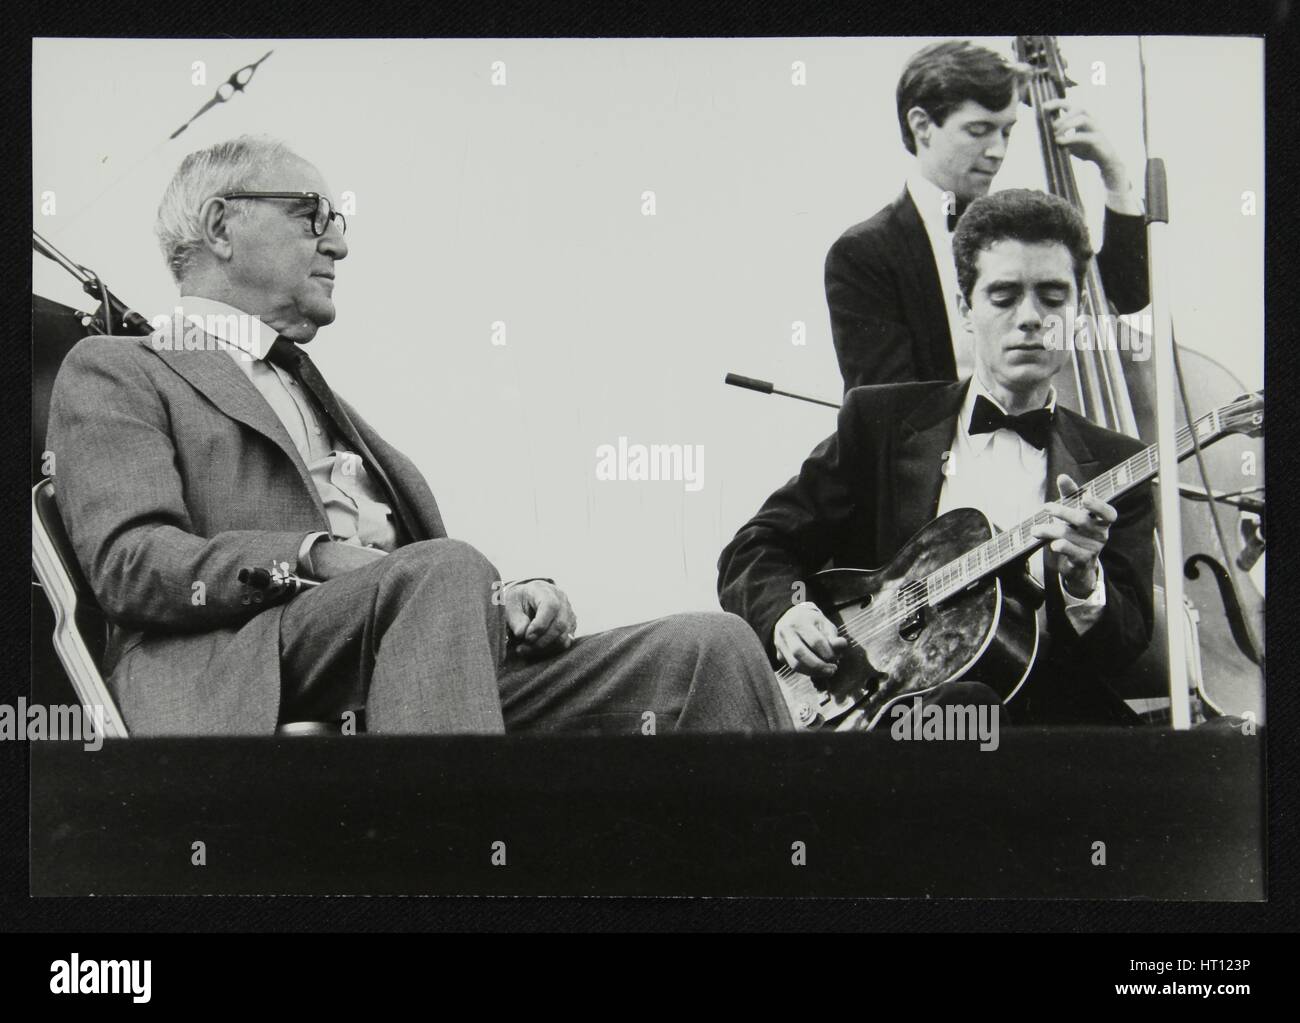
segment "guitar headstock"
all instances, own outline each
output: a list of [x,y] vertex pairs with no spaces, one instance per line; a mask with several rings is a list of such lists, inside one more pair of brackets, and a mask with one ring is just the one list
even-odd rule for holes
[[1221,433],[1237,433],[1252,437],[1262,436],[1264,428],[1264,392],[1261,390],[1240,396],[1232,402],[1217,410],[1218,426]]

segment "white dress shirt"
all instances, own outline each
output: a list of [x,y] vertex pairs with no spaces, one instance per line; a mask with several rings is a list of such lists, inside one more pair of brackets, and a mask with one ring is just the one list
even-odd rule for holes
[[[957,508],[972,507],[985,513],[998,531],[1006,531],[1038,512],[1047,499],[1047,452],[1034,447],[1009,428],[973,435],[968,430],[976,397],[982,395],[1005,413],[1005,408],[991,396],[976,375],[971,381],[959,414],[951,447],[945,462],[938,509],[940,515]],[[1076,598],[1059,582],[1068,620],[1080,636],[1099,620],[1105,608],[1104,579],[1099,561],[1096,587],[1087,598]],[[1030,573],[1042,585],[1044,578],[1043,553],[1040,548],[1029,560]],[[1054,388],[1049,394],[1048,408],[1055,408],[1056,396]]]
[[944,299],[956,364],[957,379],[969,376],[974,372],[973,341],[963,328],[962,318],[958,305],[960,293],[952,246],[953,232],[948,229],[948,214],[955,211],[956,200],[953,193],[943,191],[921,175],[918,163],[907,177],[907,189],[925,227]]
[[[265,360],[277,333],[232,306],[208,298],[185,296],[179,300],[185,318],[198,317],[205,331],[228,343],[226,350],[270,405],[306,464],[330,522],[330,536],[339,541],[386,551],[395,549],[396,533],[382,486],[369,474],[363,460],[340,439],[331,436],[327,424],[312,399],[286,370]],[[253,324],[260,332],[254,337],[249,329],[242,336],[235,336],[236,324]],[[300,559],[316,540],[327,534],[319,533],[308,536],[300,553]]]

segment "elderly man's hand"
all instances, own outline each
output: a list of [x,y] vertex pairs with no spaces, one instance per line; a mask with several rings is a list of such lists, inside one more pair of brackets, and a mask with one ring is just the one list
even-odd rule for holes
[[577,622],[576,617],[565,594],[553,584],[542,580],[532,580],[507,586],[502,597],[509,633],[515,644],[516,651],[525,656],[536,656],[568,649],[572,644]]

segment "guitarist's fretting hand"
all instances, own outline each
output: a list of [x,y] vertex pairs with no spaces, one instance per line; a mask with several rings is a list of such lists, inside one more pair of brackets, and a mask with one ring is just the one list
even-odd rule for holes
[[[1053,516],[1052,521],[1033,526],[1032,535],[1050,541],[1047,546],[1048,565],[1058,571],[1065,587],[1071,595],[1082,598],[1090,595],[1096,587],[1098,575],[1098,556],[1108,540],[1110,526],[1117,518],[1116,510],[1086,491],[1081,498],[1082,507],[1072,508],[1057,502],[1047,502],[1043,509]],[[1056,479],[1061,498],[1068,498],[1081,489],[1068,475],[1062,474]]]
[[848,647],[848,641],[838,634],[835,627],[813,602],[805,602],[794,606],[779,619],[774,629],[774,644],[777,651],[788,666],[805,674],[828,676],[834,674],[838,659]]

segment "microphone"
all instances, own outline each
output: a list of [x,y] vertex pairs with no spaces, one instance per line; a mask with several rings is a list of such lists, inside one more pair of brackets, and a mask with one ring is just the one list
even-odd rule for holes
[[728,373],[724,380],[726,384],[754,390],[763,393],[769,394],[773,392],[775,386],[771,383],[733,373]]
[[1192,500],[1204,502],[1216,502],[1229,505],[1243,512],[1262,515],[1265,511],[1265,503],[1262,497],[1263,487],[1252,487],[1233,492],[1226,492],[1210,490],[1191,484],[1179,483],[1179,491],[1182,496]]
[[727,373],[724,379],[725,384],[752,390],[765,394],[775,394],[836,409],[840,408],[839,404],[821,399],[785,391],[778,389],[770,382],[733,373]]

